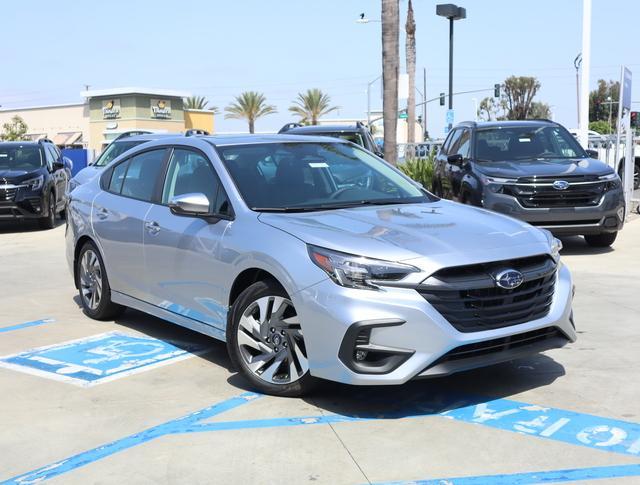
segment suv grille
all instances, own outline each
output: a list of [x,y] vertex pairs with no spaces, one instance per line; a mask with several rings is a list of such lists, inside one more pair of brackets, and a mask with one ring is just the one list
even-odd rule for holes
[[[526,208],[582,207],[594,206],[598,204],[606,189],[606,182],[598,180],[595,176],[575,176],[568,177],[520,178],[516,184],[503,186],[503,192],[517,198],[520,204]],[[558,180],[564,180],[570,184],[566,190],[556,190],[551,184]]]
[[[455,328],[461,332],[472,332],[505,327],[522,323],[541,318],[548,314],[552,302],[555,285],[556,264],[547,254],[531,257],[473,265],[446,268],[438,271],[418,286],[417,291]],[[518,270],[524,275],[524,282],[515,289],[504,289],[496,286],[494,275],[506,268]]]
[[13,201],[15,197],[17,190],[17,188],[0,188],[0,202]]

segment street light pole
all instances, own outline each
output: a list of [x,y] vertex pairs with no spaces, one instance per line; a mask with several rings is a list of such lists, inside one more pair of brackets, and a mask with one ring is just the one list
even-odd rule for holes
[[371,98],[370,94],[371,86],[383,76],[380,75],[373,80],[367,83],[367,124],[370,129],[371,117]]
[[[436,6],[436,15],[447,18],[449,21],[449,102],[448,104],[449,110],[453,110],[453,54],[454,20],[466,19],[466,9],[453,4],[440,4]],[[451,124],[448,124],[449,130],[451,129]]]

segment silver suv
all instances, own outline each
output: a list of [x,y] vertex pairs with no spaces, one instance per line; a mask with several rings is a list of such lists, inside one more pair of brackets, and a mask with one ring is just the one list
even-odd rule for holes
[[108,165],[102,174],[72,191],[66,236],[68,261],[86,314],[95,319],[112,319],[127,306],[225,341],[233,364],[260,391],[289,397],[307,392],[317,377],[352,384],[400,384],[415,378],[441,376],[561,346],[576,338],[571,309],[573,288],[570,272],[559,260],[560,243],[548,232],[502,215],[436,198],[379,158],[350,143],[318,137],[277,135],[244,137],[167,137],[131,149]]

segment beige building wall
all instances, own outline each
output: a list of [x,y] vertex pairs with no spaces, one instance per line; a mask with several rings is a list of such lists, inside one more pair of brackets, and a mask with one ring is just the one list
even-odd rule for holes
[[197,129],[204,130],[210,133],[214,133],[215,125],[215,117],[213,112],[209,110],[191,110],[185,109],[184,111],[185,129]]
[[27,125],[28,129],[28,134],[40,134],[52,139],[59,133],[76,132],[88,133],[89,123],[89,109],[88,104],[82,103],[76,104],[44,106],[45,107],[24,108],[4,110],[0,110],[0,126],[8,122],[16,115],[21,117]]

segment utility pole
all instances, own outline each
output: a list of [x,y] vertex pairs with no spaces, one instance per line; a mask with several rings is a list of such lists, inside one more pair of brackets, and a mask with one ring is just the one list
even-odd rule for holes
[[425,102],[423,105],[423,139],[426,139],[427,129],[427,115],[426,98],[427,94],[426,89],[426,68],[423,68],[423,98]]
[[591,28],[591,14],[592,0],[583,0],[583,14],[582,37],[582,72],[581,77],[579,137],[581,143],[584,148],[588,147],[589,102],[589,90],[590,84],[589,80],[590,72]]
[[577,121],[579,126],[580,118],[580,90],[579,71],[582,61],[582,55],[579,53],[574,60],[574,65],[576,73],[576,99],[577,103],[576,107],[577,111]]

